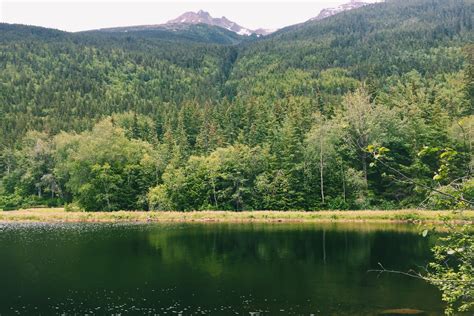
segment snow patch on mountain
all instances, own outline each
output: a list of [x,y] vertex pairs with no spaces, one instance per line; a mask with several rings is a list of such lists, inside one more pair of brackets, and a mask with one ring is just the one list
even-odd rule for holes
[[328,8],[321,10],[319,14],[315,17],[310,19],[310,21],[314,21],[321,20],[340,13],[351,10],[359,8],[369,4],[371,3],[369,3],[356,0],[351,0],[349,3],[343,4],[337,7],[333,8]]
[[225,17],[217,18],[213,18],[208,12],[201,10],[197,12],[187,12],[174,19],[168,21],[164,26],[170,26],[178,24],[206,24],[220,27],[244,36],[249,36],[253,34],[260,35],[265,35],[270,34],[273,30],[262,29],[252,30],[244,27],[230,20]]

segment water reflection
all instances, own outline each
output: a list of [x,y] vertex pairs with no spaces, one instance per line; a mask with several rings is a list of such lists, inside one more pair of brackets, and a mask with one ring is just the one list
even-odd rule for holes
[[153,225],[73,224],[0,224],[0,278],[2,282],[0,293],[0,314],[86,314],[144,314],[148,313],[194,315],[209,314],[272,315],[376,315],[386,309],[407,308],[425,310],[430,315],[441,315],[440,297],[436,290],[422,282],[397,275],[379,275],[366,272],[381,263],[388,268],[405,270],[424,265],[429,257],[429,239],[421,238],[414,227],[403,225],[352,224],[167,224]]

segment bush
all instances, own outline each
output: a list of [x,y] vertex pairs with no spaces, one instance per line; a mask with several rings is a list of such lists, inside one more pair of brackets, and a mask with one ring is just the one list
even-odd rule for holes
[[12,210],[17,209],[21,207],[23,203],[23,199],[20,195],[16,194],[12,194],[8,195],[0,195],[0,210]]
[[156,211],[171,210],[173,209],[173,205],[166,191],[166,187],[163,185],[158,185],[158,186],[151,188],[147,194],[149,210],[152,211]]
[[474,179],[471,178],[455,186],[453,185],[447,185],[439,188],[438,190],[444,193],[451,195],[453,198],[437,192],[433,192],[430,197],[428,201],[428,206],[433,209],[465,209],[472,208],[472,204],[464,201],[474,201]]
[[350,208],[350,206],[342,197],[338,196],[339,197],[332,198],[328,197],[327,200],[327,205],[328,209],[341,210],[346,210]]
[[75,203],[66,203],[64,206],[64,211],[67,212],[83,212],[86,211]]
[[395,202],[391,201],[380,201],[380,202],[377,206],[378,209],[385,210],[395,210],[399,208],[399,207]]
[[474,268],[473,264],[474,260],[474,235],[472,232],[471,224],[467,224],[460,227],[451,225],[446,222],[445,226],[448,230],[448,234],[442,237],[433,249],[435,260],[429,264],[429,273],[427,276],[427,280],[438,288],[442,293],[442,298],[447,304],[445,311],[445,315],[456,315],[459,313],[472,315],[474,308]]

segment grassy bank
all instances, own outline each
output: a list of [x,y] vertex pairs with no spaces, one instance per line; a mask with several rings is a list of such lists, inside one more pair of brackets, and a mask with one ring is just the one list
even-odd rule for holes
[[464,211],[462,216],[451,211],[402,210],[381,211],[377,210],[353,211],[316,211],[312,212],[290,211],[245,211],[241,212],[219,211],[173,212],[145,212],[141,211],[97,212],[66,212],[61,208],[53,209],[30,209],[0,212],[0,221],[7,222],[13,221],[24,222],[326,222],[330,221],[339,222],[355,222],[359,221],[382,222],[440,222],[444,216],[453,221],[474,221],[474,211]]

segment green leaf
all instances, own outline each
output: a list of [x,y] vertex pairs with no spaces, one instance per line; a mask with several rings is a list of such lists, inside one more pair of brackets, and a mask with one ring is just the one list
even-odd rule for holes
[[424,229],[426,230],[423,230],[422,235],[424,237],[426,237],[428,234],[428,229]]

